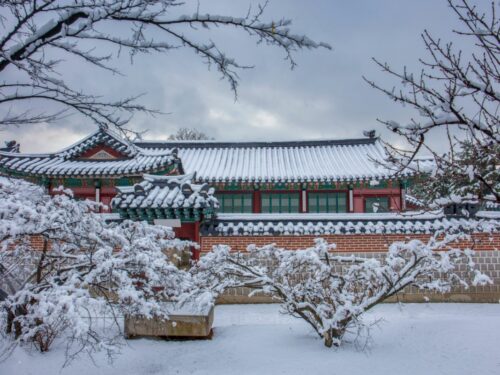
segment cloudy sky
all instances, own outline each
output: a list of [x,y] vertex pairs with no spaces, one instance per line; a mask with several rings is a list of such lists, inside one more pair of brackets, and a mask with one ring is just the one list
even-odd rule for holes
[[[154,117],[139,115],[132,120],[130,127],[136,130],[148,130],[145,139],[164,139],[181,127],[196,128],[220,140],[277,140],[361,137],[364,129],[375,129],[387,139],[391,137],[375,119],[391,119],[404,122],[416,114],[409,109],[401,107],[368,86],[362,79],[363,75],[389,87],[398,84],[382,74],[372,61],[372,57],[389,62],[395,67],[407,66],[418,72],[418,58],[426,54],[419,34],[425,29],[447,40],[455,40],[450,30],[457,26],[456,19],[447,6],[445,0],[364,0],[352,1],[330,0],[271,0],[264,16],[265,20],[288,18],[293,21],[292,28],[295,33],[304,34],[317,41],[327,42],[334,48],[330,51],[325,49],[297,52],[295,56],[298,66],[291,71],[281,50],[258,44],[245,34],[231,29],[221,29],[209,35],[229,55],[242,64],[256,66],[252,69],[240,72],[241,81],[236,102],[227,82],[221,80],[216,70],[209,71],[200,59],[190,51],[181,49],[162,55],[150,55],[137,57],[132,65],[127,57],[121,56],[115,62],[126,77],[114,76],[90,69],[81,63],[71,61],[61,67],[61,71],[68,82],[85,90],[111,98],[142,93],[141,103],[169,114]],[[0,131],[0,142],[13,139],[20,141],[23,152],[55,151],[72,143],[96,129],[88,119],[74,115],[54,124],[22,127]],[[200,12],[244,17],[250,4],[259,3],[249,0],[200,0]],[[196,1],[189,4],[182,10],[186,13],[192,13],[196,6]]]

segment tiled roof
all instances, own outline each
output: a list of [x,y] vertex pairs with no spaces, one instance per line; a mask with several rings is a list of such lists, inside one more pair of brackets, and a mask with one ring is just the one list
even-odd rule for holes
[[[178,162],[175,149],[167,149],[160,152],[153,152],[139,148],[127,141],[122,139],[108,131],[101,130],[79,142],[59,152],[50,154],[24,154],[9,152],[0,152],[0,167],[4,173],[21,173],[38,176],[58,177],[67,176],[76,176],[80,177],[91,176],[115,176],[138,175],[145,173],[151,173],[165,169],[173,163]],[[110,147],[119,152],[123,157],[103,160],[79,158],[85,151],[102,144]]]
[[[319,182],[364,181],[388,179],[392,175],[391,171],[378,163],[384,160],[387,155],[381,143],[375,138],[339,140],[269,142],[172,141],[156,142],[129,142],[107,130],[100,130],[77,143],[57,153],[30,155],[7,152],[0,152],[0,169],[5,173],[24,173],[34,175],[53,177],[60,176],[100,176],[137,175],[165,170],[167,166],[175,162],[179,165],[180,173],[197,173],[196,182],[247,182],[251,183],[284,182]],[[103,144],[115,150],[123,156],[113,160],[92,160],[81,157],[85,152],[99,144]]]
[[216,182],[234,181],[245,182],[321,182],[387,179],[392,173],[374,160],[382,161],[386,156],[385,150],[377,138],[365,138],[363,139],[312,141],[278,142],[239,142],[187,141],[143,142],[136,143],[140,148],[158,151],[177,147],[185,173],[197,172],[197,181]]
[[144,181],[129,187],[117,187],[118,191],[118,195],[113,199],[112,204],[114,209],[174,208],[193,208],[197,209],[218,207],[218,201],[213,195],[214,189],[209,187],[208,184],[193,184],[194,174],[189,175],[173,176],[164,176],[144,175]]

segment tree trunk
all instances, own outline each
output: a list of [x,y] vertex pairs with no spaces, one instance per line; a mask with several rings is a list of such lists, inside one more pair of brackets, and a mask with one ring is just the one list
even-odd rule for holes
[[325,346],[328,347],[336,346],[336,347],[340,346],[340,340],[343,336],[345,332],[345,328],[341,328],[343,329],[331,329],[324,333],[323,337]]
[[323,336],[324,341],[324,345],[329,348],[332,347],[333,343],[333,339],[331,330],[328,330]]
[[15,316],[13,312],[9,309],[8,310],[7,315],[6,330],[6,334],[8,334],[12,333],[12,328],[14,321]]

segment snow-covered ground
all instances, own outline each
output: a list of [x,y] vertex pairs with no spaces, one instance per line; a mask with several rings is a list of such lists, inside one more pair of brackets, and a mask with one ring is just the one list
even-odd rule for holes
[[212,341],[193,341],[175,342],[141,339],[131,341],[112,365],[108,365],[103,357],[96,358],[97,368],[87,357],[82,357],[63,370],[64,352],[62,348],[43,355],[18,348],[10,358],[0,364],[0,374],[25,375],[79,374],[86,375],[111,374],[121,375],[164,374],[228,374],[232,375],[255,374],[299,374],[303,375],[330,374],[368,374],[372,375],[404,374],[408,375],[425,374],[448,374],[453,375],[468,374],[500,374],[500,304],[407,304],[402,307],[394,304],[385,304],[379,306],[367,316],[371,320],[383,317],[384,321],[372,331],[373,343],[368,351],[361,351],[352,344],[347,344],[339,349],[327,349],[304,322],[279,314],[279,305],[240,305],[218,306],[215,313],[215,333]]

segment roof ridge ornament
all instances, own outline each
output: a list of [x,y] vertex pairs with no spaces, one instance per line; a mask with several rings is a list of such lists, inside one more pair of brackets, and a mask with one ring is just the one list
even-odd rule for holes
[[160,175],[144,174],[142,178],[147,181],[157,185],[166,185],[173,182],[177,184],[190,183],[196,179],[196,172],[182,175]]
[[371,139],[376,138],[376,130],[372,129],[370,130],[364,130],[363,133],[364,136],[369,138]]

